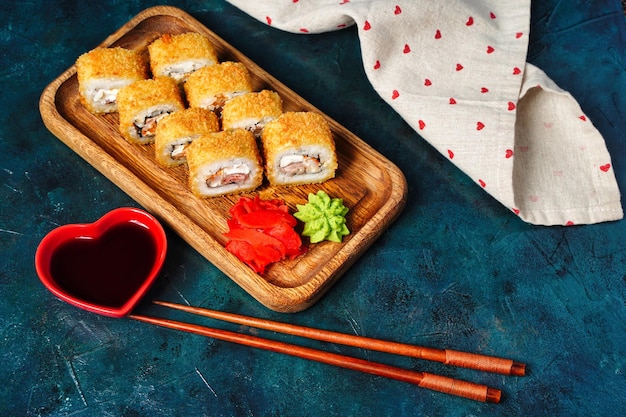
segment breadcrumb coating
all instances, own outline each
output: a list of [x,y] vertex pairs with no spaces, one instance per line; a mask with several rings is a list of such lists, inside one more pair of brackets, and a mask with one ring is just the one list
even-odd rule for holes
[[[188,108],[170,114],[164,117],[157,125],[155,139],[155,154],[158,162],[162,165],[168,167],[180,165],[186,162],[186,150],[191,142],[201,135],[220,131],[220,125],[219,120],[216,114],[208,110],[200,108]],[[181,148],[176,157],[172,156],[175,145]]]
[[205,107],[205,103],[206,99],[222,96],[229,96],[235,93],[246,93],[252,91],[251,78],[249,72],[243,63],[227,61],[222,63],[201,68],[189,76],[184,86],[184,90],[190,107]]
[[[97,114],[108,113],[117,111],[116,98],[116,92],[119,87],[148,77],[148,68],[143,56],[135,51],[119,47],[112,48],[96,48],[79,56],[76,62],[79,98],[83,106],[92,113]],[[96,97],[101,89],[108,97],[104,102]]]
[[262,136],[263,146],[270,156],[287,148],[292,148],[307,145],[314,145],[327,146],[335,153],[335,146],[331,131],[326,121],[319,113],[313,112],[285,112],[276,119],[270,122],[265,127]]
[[217,132],[220,130],[219,118],[212,112],[208,110],[200,108],[186,108],[186,109],[172,113],[161,120],[156,129],[157,137],[172,138],[187,136],[194,134],[203,134]]
[[261,120],[265,118],[276,118],[283,113],[282,100],[278,93],[268,90],[263,90],[259,92],[253,92],[238,96],[233,98],[226,103],[222,111],[222,124],[224,130],[232,128],[236,123],[246,119],[257,120]]
[[242,129],[234,129],[236,130],[223,131],[206,134],[201,136],[191,144],[187,152],[188,162],[191,171],[196,167],[207,162],[236,157],[245,157],[253,160],[260,161],[260,157],[256,141],[251,133]]
[[318,112],[287,112],[270,122],[264,127],[261,138],[265,164],[265,174],[271,185],[288,186],[323,182],[334,177],[338,165],[334,140],[329,125]]
[[[217,132],[204,135],[193,141],[187,150],[187,158],[189,170],[189,187],[194,194],[199,197],[205,197],[252,191],[262,184],[263,178],[263,172],[260,155],[254,137],[251,132],[241,129]],[[240,164],[245,164],[249,170],[243,183],[235,185],[231,184],[221,187],[210,188],[206,186],[213,176],[219,175],[220,170],[226,170]]]
[[147,78],[148,72],[146,63],[143,57],[138,52],[120,47],[104,48],[99,47],[79,56],[76,62],[78,82],[80,83],[93,78],[110,78],[114,77],[125,78],[130,78],[138,80]]
[[139,143],[148,143],[152,140],[145,140],[132,134],[136,129],[136,122],[143,122],[142,115],[148,116],[151,113],[160,109],[170,113],[184,109],[184,104],[178,87],[175,81],[168,77],[159,77],[157,78],[137,81],[120,89],[117,99],[118,105],[120,128],[120,133],[127,139],[132,142]]
[[150,67],[154,76],[160,76],[167,75],[168,68],[175,64],[185,61],[197,61],[203,65],[212,65],[218,63],[218,59],[215,49],[208,38],[198,33],[191,32],[176,35],[164,34],[148,45]]

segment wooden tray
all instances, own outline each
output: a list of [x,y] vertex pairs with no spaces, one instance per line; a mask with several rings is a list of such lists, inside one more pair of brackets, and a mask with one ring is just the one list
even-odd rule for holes
[[[222,235],[227,229],[228,210],[238,200],[239,196],[198,199],[189,191],[187,184],[187,168],[183,166],[172,169],[163,168],[155,161],[153,145],[142,146],[128,143],[118,132],[118,117],[116,113],[100,116],[91,115],[79,102],[75,66],[71,66],[47,87],[40,98],[40,110],[44,123],[52,133],[144,207],[158,217],[200,253],[262,304],[275,311],[294,312],[303,310],[314,304],[400,213],[405,204],[407,188],[404,176],[395,165],[336,122],[327,117],[336,142],[339,165],[336,178],[322,184],[285,188],[274,188],[264,184],[256,193],[263,198],[282,198],[294,212],[295,204],[305,204],[309,193],[322,189],[332,197],[342,198],[349,209],[347,224],[352,233],[340,244],[327,242],[312,245],[304,256],[271,265],[262,276],[257,274],[224,249],[225,239]],[[285,111],[319,111],[185,12],[173,7],[157,6],[143,11],[107,38],[100,46],[121,46],[147,54],[147,45],[164,33],[198,32],[208,37],[216,48],[220,61],[238,61],[244,63],[252,74],[254,90],[272,89],[283,97]]]

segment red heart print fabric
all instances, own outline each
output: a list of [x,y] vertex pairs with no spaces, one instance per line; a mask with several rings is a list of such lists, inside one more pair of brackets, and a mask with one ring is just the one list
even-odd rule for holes
[[496,0],[399,1],[383,0],[293,0],[277,2],[270,0],[228,0],[232,4],[271,27],[295,33],[321,33],[356,25],[361,46],[363,65],[369,80],[376,92],[418,132],[420,136],[469,176],[480,187],[528,223],[546,225],[588,224],[621,219],[623,215],[619,191],[604,139],[571,95],[557,86],[542,70],[526,62],[530,19],[530,0],[507,2]]

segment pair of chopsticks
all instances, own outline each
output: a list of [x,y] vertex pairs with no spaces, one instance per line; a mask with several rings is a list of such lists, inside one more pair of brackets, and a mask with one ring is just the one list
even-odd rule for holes
[[[196,334],[220,340],[285,354],[323,363],[415,384],[420,387],[484,402],[499,403],[501,396],[500,390],[483,385],[424,372],[418,372],[352,357],[286,343],[250,335],[165,319],[131,314],[130,318],[155,325]],[[153,301],[157,305],[223,321],[306,338],[438,362],[448,365],[506,375],[521,376],[525,375],[525,364],[502,358],[446,349],[437,349],[388,341],[277,322],[268,320],[162,301]]]

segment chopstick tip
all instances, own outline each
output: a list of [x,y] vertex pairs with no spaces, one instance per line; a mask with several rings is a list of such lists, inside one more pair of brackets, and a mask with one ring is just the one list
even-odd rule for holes
[[500,402],[501,396],[501,390],[500,390],[493,388],[487,388],[486,400],[485,401],[489,403],[492,403],[496,404]]
[[511,364],[511,369],[510,374],[516,376],[525,376],[526,372],[526,365],[522,363],[517,362],[513,362],[512,366]]

